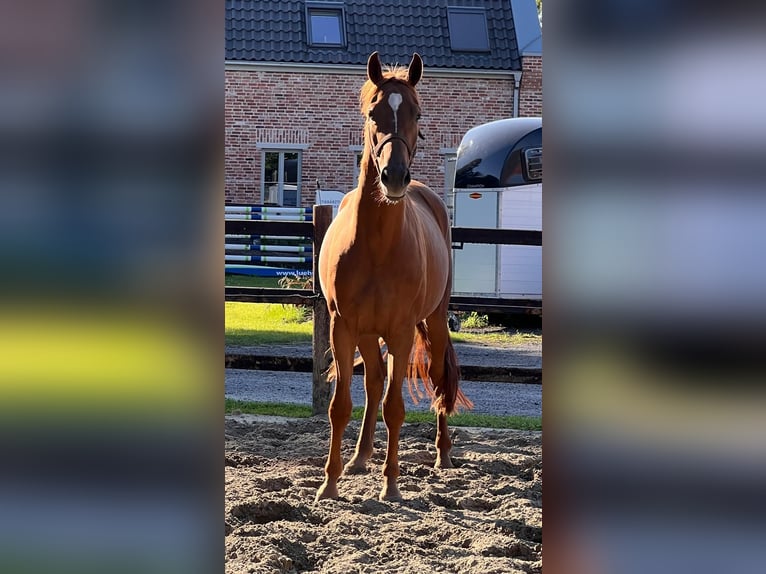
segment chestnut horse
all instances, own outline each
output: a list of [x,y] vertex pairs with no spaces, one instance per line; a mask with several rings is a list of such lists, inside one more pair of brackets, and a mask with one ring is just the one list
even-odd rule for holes
[[[338,498],[337,481],[342,472],[341,441],[352,411],[350,389],[355,352],[358,347],[365,366],[364,382],[366,393],[365,415],[354,455],[345,468],[346,473],[363,472],[371,454],[378,410],[383,393],[384,375],[389,377],[383,404],[383,416],[388,435],[381,500],[400,499],[397,481],[399,475],[398,444],[405,413],[401,386],[406,375],[411,396],[423,396],[417,380],[420,376],[437,414],[436,468],[452,468],[447,419],[459,406],[473,406],[458,388],[458,361],[447,328],[447,313],[451,290],[451,237],[448,213],[442,200],[427,186],[410,178],[410,167],[414,159],[419,131],[420,106],[415,87],[422,75],[422,59],[415,53],[408,68],[382,69],[377,51],[367,59],[367,77],[360,94],[361,111],[366,120],[364,130],[364,148],[357,187],[343,198],[338,214],[327,231],[319,256],[319,275],[330,313],[330,339],[333,358],[329,377],[335,380],[335,390],[329,409],[331,436],[324,481],[315,498]],[[379,336],[387,345],[387,366],[381,354]]]

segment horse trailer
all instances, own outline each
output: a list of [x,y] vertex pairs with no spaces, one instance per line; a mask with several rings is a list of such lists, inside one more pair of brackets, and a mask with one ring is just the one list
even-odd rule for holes
[[[466,132],[457,151],[452,201],[453,211],[453,225],[457,227],[494,228],[542,231],[542,117],[505,119],[477,126]],[[473,244],[466,244],[454,248],[453,295],[532,300],[542,302],[542,246]]]

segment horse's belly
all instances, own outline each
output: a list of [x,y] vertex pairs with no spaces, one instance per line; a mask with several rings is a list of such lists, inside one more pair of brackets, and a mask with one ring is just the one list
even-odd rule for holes
[[[397,328],[410,329],[418,322],[424,319],[440,305],[446,286],[446,275],[438,286],[425,283],[421,274],[413,273],[409,278],[405,276],[393,276],[376,279],[370,276],[360,281],[361,277],[353,274],[347,281],[339,280],[335,286],[335,305],[339,315],[355,325],[359,334],[369,334],[381,336]],[[339,272],[339,279],[344,276]]]

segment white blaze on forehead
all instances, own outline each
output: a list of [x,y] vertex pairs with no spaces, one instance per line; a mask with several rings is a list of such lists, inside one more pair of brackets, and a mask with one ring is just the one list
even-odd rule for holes
[[395,133],[398,133],[398,109],[403,100],[401,94],[395,92],[390,94],[388,99],[388,103],[392,109],[394,114]]

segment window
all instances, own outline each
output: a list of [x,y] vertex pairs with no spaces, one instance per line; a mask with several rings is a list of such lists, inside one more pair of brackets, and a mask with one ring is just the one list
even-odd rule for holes
[[484,8],[454,7],[448,7],[448,19],[451,47],[452,51],[490,52],[486,15]]
[[270,205],[300,207],[301,155],[299,151],[275,151],[265,150],[263,154],[263,166],[261,191],[263,204]]
[[363,146],[350,146],[351,150],[354,154],[355,159],[354,170],[354,182],[353,187],[357,187],[358,180],[360,174],[361,162],[363,155]]
[[542,181],[542,128],[538,128],[525,135],[514,144],[514,148],[507,156],[503,164],[499,179],[499,186],[504,187],[523,185],[532,182]]
[[526,179],[530,181],[542,181],[542,147],[530,147],[523,150],[524,160],[524,170]]
[[346,46],[344,8],[342,3],[334,2],[309,2],[306,6],[306,13],[308,44],[314,46],[345,47]]

